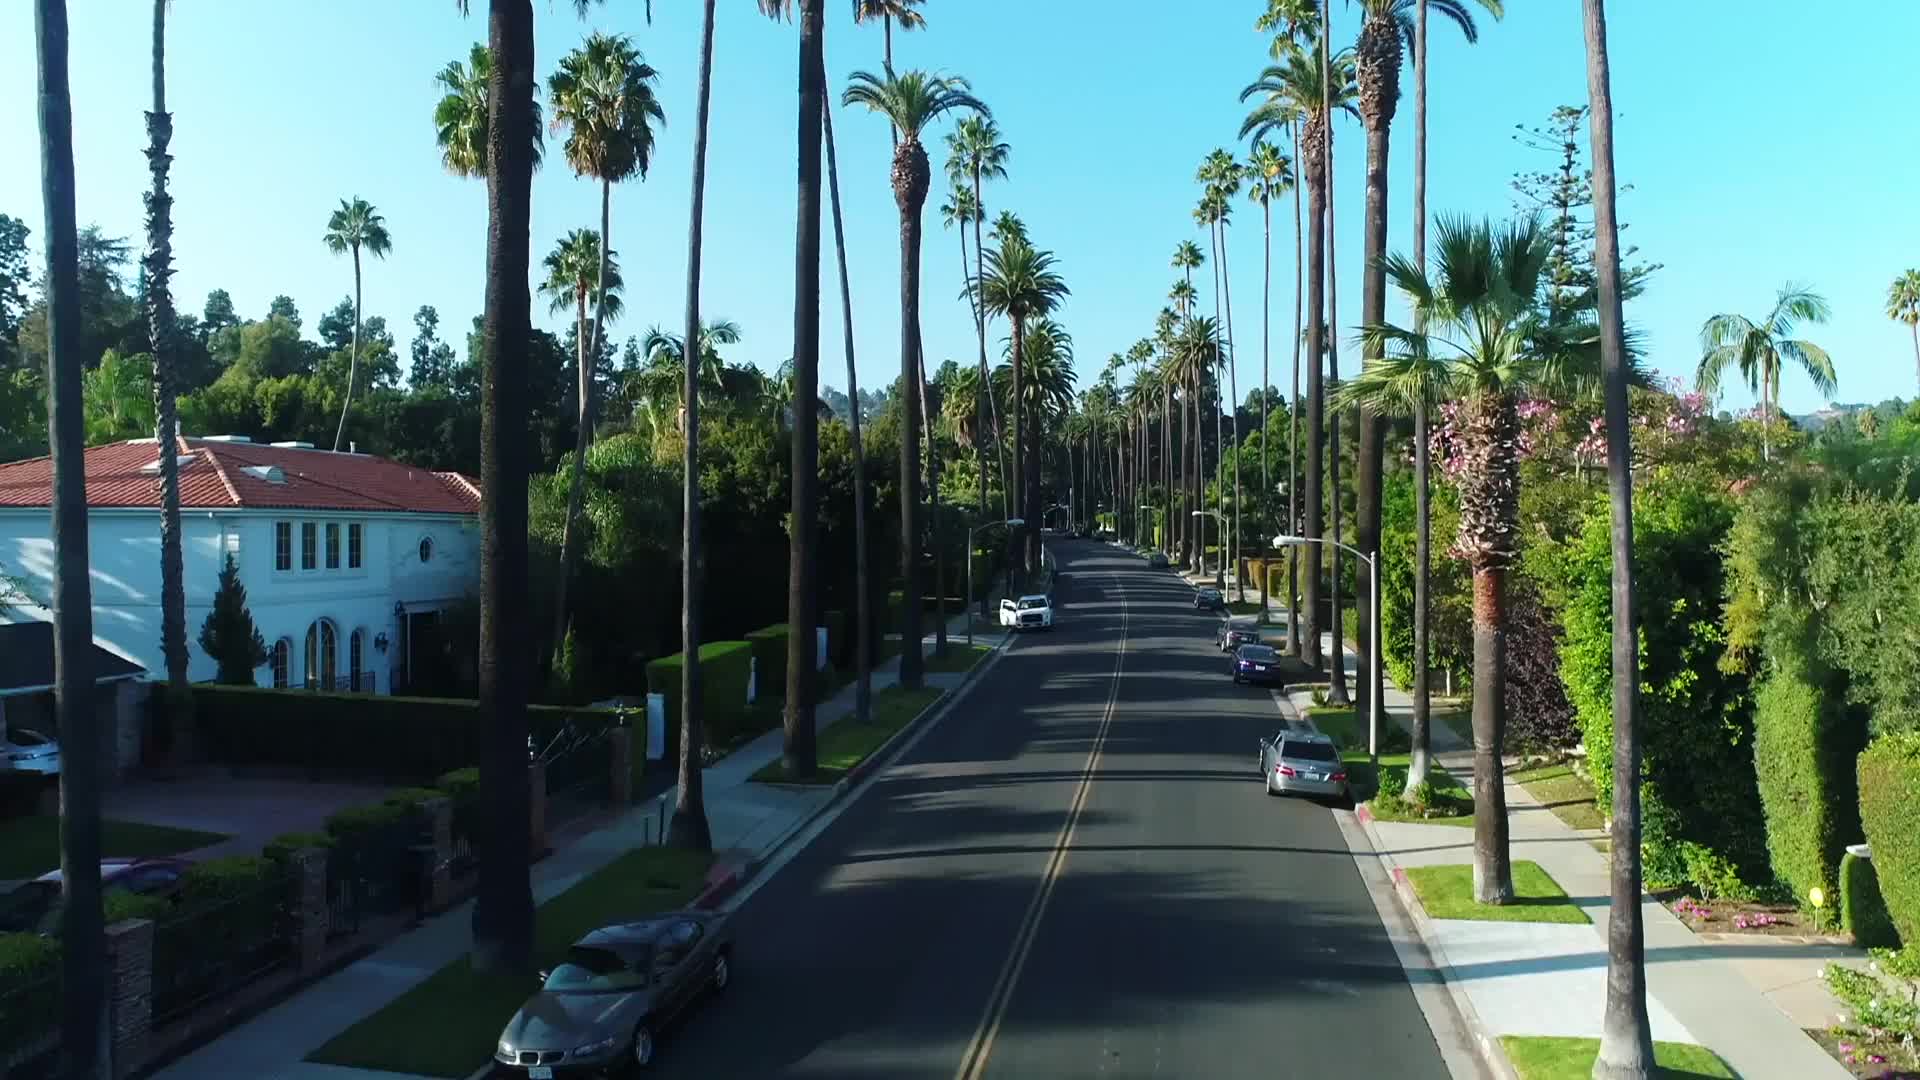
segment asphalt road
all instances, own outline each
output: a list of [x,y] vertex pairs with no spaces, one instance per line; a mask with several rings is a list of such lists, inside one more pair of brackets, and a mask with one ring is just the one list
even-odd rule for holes
[[663,1038],[658,1075],[709,1078],[803,1077],[971,1080],[975,1077],[1447,1077],[1447,1071],[1329,809],[1310,802],[1268,798],[1255,776],[1257,740],[1283,723],[1267,690],[1234,686],[1212,641],[1217,616],[1192,610],[1190,589],[1175,575],[1100,543],[1058,543],[1063,579],[1053,633],[1021,636],[967,697],[745,902],[735,918],[738,952],[733,986]]

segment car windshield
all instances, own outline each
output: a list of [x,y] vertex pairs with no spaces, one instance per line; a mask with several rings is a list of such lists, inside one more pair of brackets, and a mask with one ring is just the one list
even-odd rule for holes
[[1243,659],[1258,661],[1269,661],[1275,658],[1275,652],[1272,647],[1261,645],[1248,645],[1241,648],[1240,654]]
[[1020,599],[1018,606],[1021,610],[1038,609],[1045,609],[1048,605],[1048,601],[1042,597],[1028,597]]
[[550,992],[588,993],[624,990],[644,986],[646,966],[643,962],[628,963],[618,954],[608,949],[574,946],[569,950],[566,961],[552,969],[543,985],[543,989]]
[[1281,757],[1318,762],[1331,762],[1339,760],[1332,745],[1326,742],[1298,741],[1290,740],[1284,744],[1281,753]]
[[36,731],[20,728],[14,728],[7,736],[7,740],[17,746],[26,747],[35,747],[47,745],[52,741]]

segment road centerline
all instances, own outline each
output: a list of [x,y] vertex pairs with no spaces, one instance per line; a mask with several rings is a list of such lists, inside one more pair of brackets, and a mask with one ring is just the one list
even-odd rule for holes
[[982,1076],[1052,894],[1059,879],[1081,815],[1089,795],[1117,706],[1128,641],[1128,607],[1125,587],[1120,574],[1112,574],[1121,605],[1120,633],[1108,698],[1068,813],[1041,879],[1028,906],[975,1031],[956,1072],[956,1080],[977,1080]]

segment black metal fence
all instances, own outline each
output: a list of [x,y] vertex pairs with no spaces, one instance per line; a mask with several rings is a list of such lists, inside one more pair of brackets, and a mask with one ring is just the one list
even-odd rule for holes
[[158,1029],[178,1020],[205,1003],[228,994],[294,961],[293,878],[287,871],[277,869],[223,894],[197,902],[190,899],[154,924],[152,999],[153,1026]]
[[548,826],[563,825],[607,805],[611,797],[611,745],[605,727],[588,730],[569,724],[554,735],[545,747],[536,750],[545,765],[546,819]]
[[431,857],[431,838],[418,821],[403,821],[387,826],[362,830],[338,838],[328,853],[327,884],[330,939],[357,933],[363,918],[383,916],[419,907],[427,862]]
[[60,1044],[61,986],[58,972],[37,980],[0,987],[0,1075],[12,1080],[51,1080],[57,1073]]

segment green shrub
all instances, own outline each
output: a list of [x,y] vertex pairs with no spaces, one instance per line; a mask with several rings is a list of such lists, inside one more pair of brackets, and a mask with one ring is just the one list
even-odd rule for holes
[[334,837],[326,833],[306,832],[290,832],[277,835],[263,847],[262,857],[284,863],[297,851],[308,849],[329,849],[335,845]]
[[236,856],[210,860],[195,865],[183,875],[177,901],[156,921],[153,958],[156,1012],[168,1012],[218,989],[220,978],[249,969],[265,949],[287,938],[292,928],[290,913],[291,890],[288,871],[282,863],[262,857]]
[[1894,926],[1879,888],[1872,860],[1858,857],[1849,853],[1842,857],[1839,870],[1839,895],[1842,926],[1853,936],[1856,945],[1863,947],[1900,948],[1901,940]]
[[417,809],[407,804],[384,802],[344,808],[325,819],[324,830],[338,842],[348,841],[370,834],[407,825],[416,819]]
[[1908,733],[1877,738],[1858,759],[1858,785],[1861,821],[1872,850],[1874,872],[1894,928],[1903,942],[1920,942],[1920,733]]
[[744,636],[751,646],[756,670],[755,680],[757,697],[783,699],[786,694],[786,678],[790,630],[787,623],[778,623],[749,632]]
[[[738,731],[746,715],[746,689],[753,652],[752,645],[744,640],[703,643],[699,652],[703,697],[702,720],[708,745],[720,745]],[[651,661],[645,668],[649,692],[663,695],[665,702],[665,724],[669,757],[677,754],[681,720],[680,689],[683,667],[683,654],[676,654]]]
[[449,796],[457,799],[478,793],[479,787],[479,771],[477,767],[469,767],[442,774],[435,782],[436,787]]
[[31,1045],[59,1027],[61,995],[51,991],[60,975],[60,946],[58,940],[29,933],[0,933],[0,1061],[6,1060],[11,1051]]
[[157,922],[171,912],[171,904],[163,897],[133,893],[116,889],[103,893],[102,902],[104,924],[108,926],[127,920],[144,919]]
[[1860,834],[1853,761],[1859,749],[1858,736],[1848,734],[1862,728],[1833,686],[1833,676],[1811,674],[1821,666],[1817,660],[1794,658],[1785,648],[1771,656],[1767,671],[1755,692],[1754,768],[1765,817],[1767,845],[1772,871],[1800,899],[1816,887],[1831,891],[1846,843]]
[[1381,769],[1376,779],[1376,797],[1389,800],[1398,800],[1405,794],[1405,771],[1394,769]]
[[1718,899],[1745,901],[1753,899],[1755,894],[1753,888],[1743,881],[1734,865],[1727,859],[1705,845],[1690,841],[1681,841],[1679,848],[1687,882],[1695,888],[1703,899],[1711,900]]

